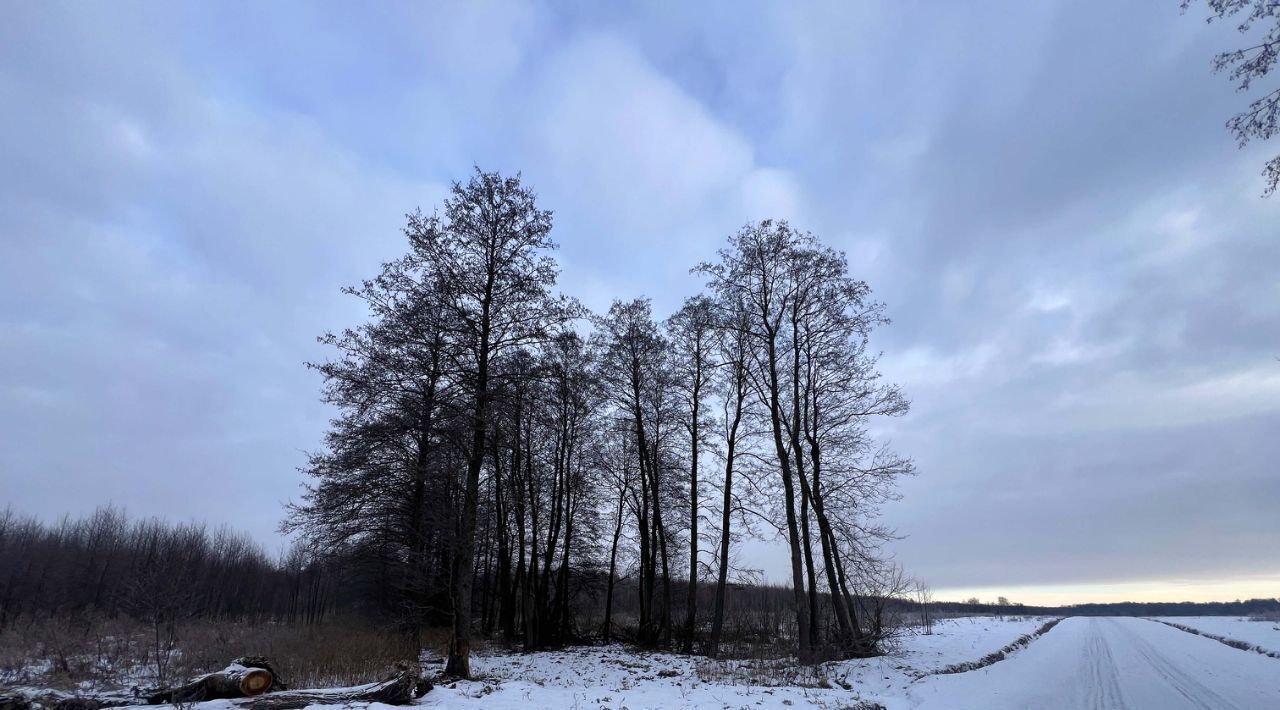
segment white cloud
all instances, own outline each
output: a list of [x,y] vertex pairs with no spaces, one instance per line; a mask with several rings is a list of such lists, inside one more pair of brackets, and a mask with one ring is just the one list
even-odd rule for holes
[[1054,398],[1052,409],[1058,424],[1082,430],[1123,430],[1176,427],[1252,416],[1280,411],[1280,363],[1266,363],[1218,372],[1197,372],[1178,374],[1163,372],[1123,372],[1100,380],[1087,389],[1064,391]]
[[958,383],[964,380],[973,380],[987,373],[1000,354],[999,346],[994,341],[984,341],[973,346],[942,354],[927,346],[916,346],[895,354],[893,358],[882,360],[882,368],[891,380],[899,383],[910,392],[912,387],[934,387]]

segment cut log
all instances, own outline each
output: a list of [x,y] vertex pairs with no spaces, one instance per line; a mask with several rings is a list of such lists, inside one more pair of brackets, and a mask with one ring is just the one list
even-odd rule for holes
[[270,660],[264,656],[244,656],[233,661],[232,663],[251,668],[257,668],[265,670],[271,673],[272,677],[272,683],[270,687],[266,692],[276,692],[288,689],[282,679],[281,674],[277,672]]
[[273,673],[265,668],[244,665],[238,661],[250,659],[239,659],[221,671],[204,675],[182,686],[163,690],[147,697],[148,704],[181,703],[197,702],[216,699],[230,699],[260,695],[271,689],[275,680]]

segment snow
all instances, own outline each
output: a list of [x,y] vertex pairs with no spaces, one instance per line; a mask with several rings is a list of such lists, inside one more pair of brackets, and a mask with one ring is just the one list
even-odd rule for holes
[[1146,619],[1077,617],[1064,620],[1053,630],[1008,659],[981,670],[962,674],[929,677],[912,686],[903,705],[889,705],[922,710],[996,710],[1020,708],[1131,708],[1241,710],[1280,708],[1280,663],[1275,659],[1244,651]]
[[481,679],[436,687],[418,703],[424,707],[459,708],[501,708],[582,707],[601,708],[742,707],[780,708],[789,706],[812,707],[836,707],[849,704],[851,694],[848,690],[831,688],[767,687],[702,681],[699,676],[722,664],[664,653],[638,653],[621,646],[526,654],[480,656],[473,658],[473,669]]
[[1042,617],[978,617],[938,621],[931,636],[914,632],[903,635],[894,654],[878,658],[824,664],[812,670],[797,670],[792,663],[774,664],[711,660],[663,653],[640,653],[622,646],[592,647],[528,654],[475,654],[472,664],[478,680],[438,686],[418,703],[422,707],[459,708],[521,708],[580,707],[622,709],[706,707],[717,708],[849,708],[859,702],[899,703],[919,676],[956,663],[975,660],[1035,630],[1047,620]]
[[1204,632],[1257,646],[1274,653],[1280,653],[1280,621],[1254,621],[1244,617],[1226,616],[1202,616],[1198,617],[1155,617],[1160,620],[1189,627]]
[[965,617],[940,621],[934,624],[932,635],[912,634],[905,639],[900,653],[903,659],[922,672],[932,672],[953,664],[969,661],[975,661],[999,649],[1024,635],[1032,633],[1053,617],[1029,616],[1012,616],[1003,618],[993,617]]

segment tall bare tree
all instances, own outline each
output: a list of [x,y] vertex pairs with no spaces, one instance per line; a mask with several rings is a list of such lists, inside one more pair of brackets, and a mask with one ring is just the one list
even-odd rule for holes
[[559,271],[548,252],[557,246],[551,241],[552,213],[537,207],[534,192],[521,184],[520,178],[478,171],[466,184],[454,183],[450,197],[444,201],[444,215],[411,214],[407,231],[415,257],[437,275],[452,358],[449,365],[465,397],[469,436],[460,443],[466,463],[458,509],[457,541],[452,569],[454,626],[445,671],[452,676],[470,677],[472,602],[480,480],[485,460],[495,361],[510,351],[547,340],[553,328],[573,316],[568,304],[550,293]]
[[[780,504],[790,550],[799,657],[806,661],[823,655],[828,645],[841,654],[864,655],[878,652],[875,639],[865,638],[854,601],[856,584],[850,584],[849,556],[870,554],[887,532],[866,522],[881,501],[893,495],[895,477],[912,472],[911,462],[875,446],[866,426],[872,417],[902,415],[908,405],[896,387],[880,383],[875,357],[867,355],[867,336],[885,321],[882,305],[870,300],[868,285],[849,276],[845,256],[782,222],[765,221],[746,227],[730,239],[718,263],[703,265],[722,313],[745,312],[736,326],[745,342],[747,379],[772,440],[772,451],[782,491]],[[830,645],[818,633],[823,628],[820,589],[824,581],[836,620],[837,636]]]
[[802,236],[783,222],[765,221],[745,227],[729,239],[729,246],[720,250],[720,262],[700,267],[710,277],[710,285],[723,303],[742,304],[749,316],[742,325],[750,346],[750,378],[753,390],[766,414],[783,491],[782,504],[788,540],[797,632],[797,653],[803,663],[812,658],[810,601],[807,594],[803,560],[805,554],[797,508],[799,501],[796,480],[796,468],[784,423],[786,409],[784,371],[787,354],[786,317],[797,292],[787,256],[801,243]]
[[[630,426],[634,436],[639,487],[633,502],[639,541],[639,641],[650,645],[662,634],[670,634],[670,587],[667,533],[663,515],[667,502],[664,485],[661,431],[667,346],[652,315],[650,302],[645,298],[628,302],[616,301],[607,314],[596,320],[602,358],[601,373],[608,395]],[[662,573],[663,605],[656,619],[653,612],[653,602],[660,567]]]
[[681,309],[668,320],[666,328],[670,345],[673,379],[681,404],[681,422],[689,441],[689,568],[683,648],[686,653],[692,651],[697,617],[697,583],[699,575],[699,479],[700,445],[704,437],[705,406],[712,376],[716,368],[715,349],[717,319],[714,304],[708,296],[700,295],[686,299]]
[[711,635],[707,653],[715,658],[719,653],[724,623],[726,594],[730,561],[731,524],[734,505],[734,476],[740,444],[743,437],[742,426],[746,409],[748,390],[748,353],[747,328],[749,315],[741,303],[727,303],[717,313],[716,347],[718,351],[719,377],[723,413],[721,418],[725,448],[719,537],[717,578]]

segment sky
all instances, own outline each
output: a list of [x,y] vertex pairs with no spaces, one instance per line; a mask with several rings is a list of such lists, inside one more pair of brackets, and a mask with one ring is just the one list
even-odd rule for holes
[[1280,145],[1237,147],[1222,123],[1249,100],[1209,68],[1213,53],[1242,45],[1232,24],[1205,24],[1203,7],[1179,13],[1178,2],[1063,1],[1014,3],[252,3],[4,2],[0,17],[0,503],[50,520],[110,501],[134,514],[229,523],[278,550],[281,504],[299,495],[306,452],[317,448],[331,412],[319,401],[320,378],[302,364],[326,357],[315,336],[362,322],[360,305],[339,292],[403,252],[404,213],[438,206],[450,183],[477,167],[521,174],[554,213],[562,289],[600,311],[614,299],[648,295],[662,316],[702,286],[688,271],[749,220],[782,217],[847,252],[853,274],[869,283],[894,322],[875,335],[884,371],[914,402],[911,414],[878,430],[920,470],[883,516],[902,536],[889,551],[942,598],[1007,596],[1030,604],[1121,599],[1230,599],[1280,594],[1280,198],[1262,199],[1261,167]]

